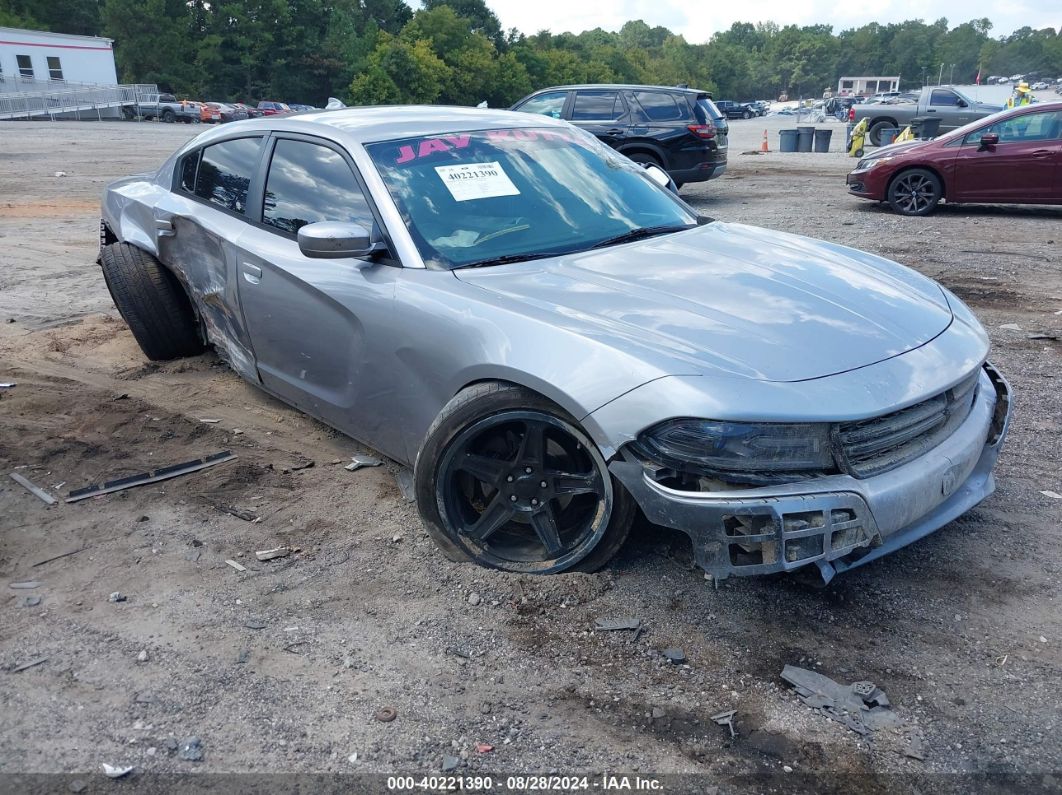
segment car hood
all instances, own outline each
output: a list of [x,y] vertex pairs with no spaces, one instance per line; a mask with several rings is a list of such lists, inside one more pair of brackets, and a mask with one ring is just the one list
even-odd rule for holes
[[872,160],[884,157],[891,157],[924,147],[934,142],[936,139],[929,140],[917,140],[900,142],[891,144],[878,148],[873,152],[865,155],[861,160]]
[[921,346],[945,330],[953,318],[945,296],[934,282],[893,262],[835,244],[749,226],[716,222],[691,230],[632,243],[538,261],[454,271],[459,280],[495,294],[492,302],[538,316],[545,322],[646,357],[671,374],[733,375],[768,381],[796,381],[817,378],[873,364]]

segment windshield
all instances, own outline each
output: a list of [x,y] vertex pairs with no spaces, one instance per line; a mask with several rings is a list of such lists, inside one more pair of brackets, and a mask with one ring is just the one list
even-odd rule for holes
[[698,219],[672,193],[654,183],[644,170],[580,130],[559,128],[523,128],[479,131],[403,139],[366,145],[426,264],[448,268],[484,265],[569,253],[695,226]]

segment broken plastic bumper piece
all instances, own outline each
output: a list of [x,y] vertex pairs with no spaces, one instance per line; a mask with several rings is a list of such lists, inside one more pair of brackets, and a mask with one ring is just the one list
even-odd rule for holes
[[783,572],[815,564],[827,583],[836,573],[862,565],[909,544],[946,525],[990,495],[996,489],[992,471],[1008,427],[1011,405],[1009,384],[987,363],[979,376],[978,389],[968,415],[948,437],[922,455],[888,471],[861,479],[848,474],[827,475],[801,482],[739,490],[706,492],[681,490],[664,485],[655,479],[653,465],[628,454],[617,458],[609,468],[623,482],[651,522],[683,531],[691,538],[697,564],[715,578]]

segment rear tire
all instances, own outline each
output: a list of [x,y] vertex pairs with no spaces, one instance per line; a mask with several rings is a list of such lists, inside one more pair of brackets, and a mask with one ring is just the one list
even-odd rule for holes
[[626,156],[632,161],[641,165],[652,165],[666,171],[658,158],[651,154],[640,152],[635,152]]
[[116,306],[145,355],[154,362],[199,354],[205,347],[199,333],[199,326],[188,298],[176,277],[150,254],[128,243],[112,243],[101,250],[101,263],[106,283]]
[[448,558],[517,573],[551,574],[566,571],[594,571],[607,563],[626,540],[635,516],[634,500],[612,476],[595,445],[572,417],[541,395],[509,383],[491,382],[474,385],[455,396],[435,419],[416,463],[415,489],[419,512],[431,536]]

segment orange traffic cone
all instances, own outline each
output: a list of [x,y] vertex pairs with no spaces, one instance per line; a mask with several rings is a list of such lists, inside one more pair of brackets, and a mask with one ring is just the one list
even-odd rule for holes
[[769,153],[768,140],[768,133],[766,129],[765,129],[763,134],[763,138],[760,151],[763,153]]

